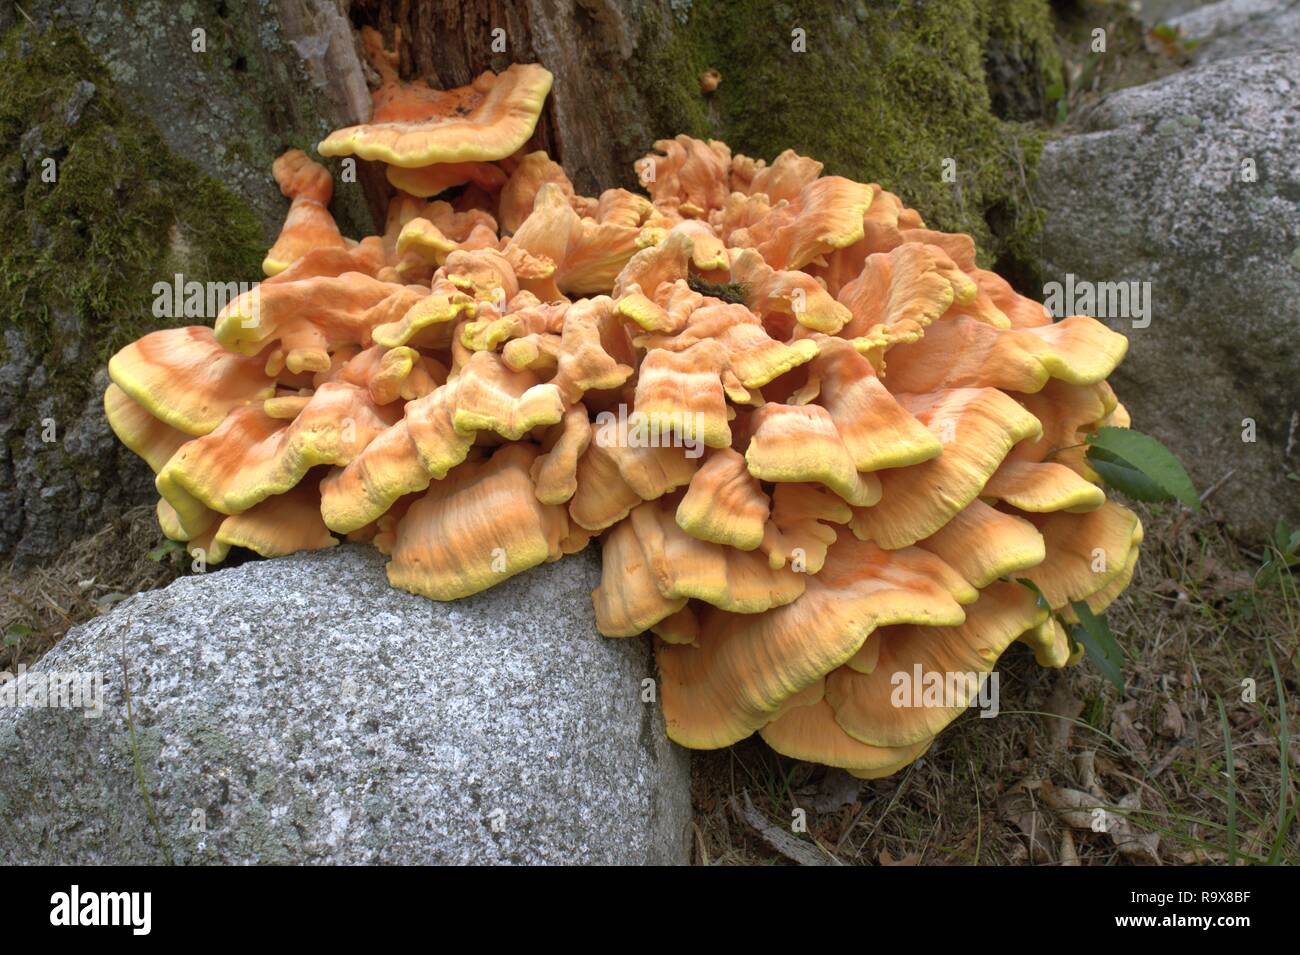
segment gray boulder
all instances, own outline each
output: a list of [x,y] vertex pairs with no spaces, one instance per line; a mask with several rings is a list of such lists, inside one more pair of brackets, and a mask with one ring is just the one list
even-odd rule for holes
[[1079,124],[1079,131],[1047,145],[1039,171],[1040,198],[1047,211],[1041,266],[1046,281],[1150,283],[1150,321],[1114,316],[1105,321],[1130,336],[1130,353],[1112,381],[1138,427],[1164,440],[1179,454],[1202,489],[1223,481],[1212,503],[1242,535],[1259,539],[1282,516],[1297,517],[1300,494],[1287,476],[1300,468],[1300,182],[1300,87],[1293,53],[1268,53],[1223,59],[1107,96]]
[[1171,19],[1170,25],[1181,30],[1186,39],[1198,41],[1191,57],[1194,63],[1203,63],[1234,56],[1249,55],[1268,50],[1300,50],[1300,0],[1221,0]]
[[1136,13],[1144,23],[1152,26],[1167,22],[1172,18],[1182,15],[1214,1],[1212,0],[1138,0]]
[[0,706],[0,863],[679,863],[687,861],[689,765],[686,753],[666,741],[658,705],[641,701],[653,667],[645,640],[605,640],[595,632],[590,596],[600,573],[594,549],[527,573],[476,597],[444,605],[389,588],[379,553],[353,545],[189,577],[143,595],[72,631],[28,675],[100,672],[104,683],[101,717],[70,709]]

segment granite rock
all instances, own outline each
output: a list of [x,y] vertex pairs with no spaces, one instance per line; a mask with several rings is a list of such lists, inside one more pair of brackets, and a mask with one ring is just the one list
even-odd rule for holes
[[1197,43],[1190,56],[1194,63],[1204,63],[1235,56],[1249,55],[1272,50],[1290,50],[1294,54],[1300,47],[1300,0],[1222,0],[1183,14],[1171,20],[1170,25],[1182,31],[1183,36]]
[[1300,494],[1288,475],[1300,470],[1300,155],[1300,88],[1293,52],[1267,52],[1222,59],[1109,95],[1077,122],[1078,131],[1047,144],[1039,171],[1040,199],[1047,212],[1040,266],[1046,282],[1139,283],[1129,290],[1149,291],[1149,315],[1097,315],[1130,337],[1130,353],[1111,381],[1132,414],[1134,427],[1157,436],[1177,452],[1202,490],[1222,481],[1212,504],[1242,536],[1257,540],[1268,534],[1279,517],[1298,518]]
[[680,863],[688,860],[689,772],[687,753],[666,741],[658,703],[642,702],[654,673],[646,641],[605,639],[596,633],[589,594],[600,578],[595,548],[529,572],[475,597],[443,605],[389,588],[378,552],[351,545],[184,578],[162,590],[144,593],[69,633],[24,679],[52,673],[102,673],[102,716],[69,709],[0,706],[0,863]]

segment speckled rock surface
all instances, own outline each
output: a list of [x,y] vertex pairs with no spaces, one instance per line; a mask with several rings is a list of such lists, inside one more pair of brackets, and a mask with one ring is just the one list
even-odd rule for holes
[[[595,549],[534,570],[485,593],[453,604],[439,604],[388,588],[381,555],[368,548],[347,546],[183,579],[161,591],[143,594],[70,633],[32,672],[103,672],[103,716],[50,708],[0,708],[0,863],[501,863],[673,863],[686,861],[689,794],[688,755],[665,739],[658,705],[642,703],[643,681],[654,675],[644,640],[608,640],[597,635],[589,595],[600,575]],[[124,659],[136,743],[125,716]],[[136,752],[150,799],[137,781]]]
[[1040,198],[1048,213],[1043,239],[1043,274],[1047,281],[1150,282],[1150,326],[1140,329],[1124,318],[1106,320],[1129,336],[1130,352],[1111,382],[1132,413],[1134,427],[1163,439],[1180,455],[1202,490],[1226,477],[1211,503],[1241,535],[1259,541],[1281,516],[1298,517],[1300,495],[1286,474],[1300,470],[1300,248],[1300,88],[1293,52],[1263,52],[1216,61],[1107,96],[1081,123],[1083,130],[1048,144],[1039,171]]
[[1186,13],[1171,20],[1170,25],[1181,30],[1187,38],[1196,40],[1198,44],[1191,54],[1193,62],[1202,63],[1234,56],[1247,55],[1266,50],[1300,50],[1300,0],[1221,0]]
[[1172,18],[1182,15],[1213,2],[1213,0],[1137,0],[1136,6],[1138,14],[1145,23],[1152,25],[1169,22]]

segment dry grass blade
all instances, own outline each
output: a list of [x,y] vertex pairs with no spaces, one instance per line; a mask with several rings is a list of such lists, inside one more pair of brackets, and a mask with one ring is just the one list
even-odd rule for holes
[[0,567],[0,671],[12,671],[20,664],[32,665],[73,626],[100,614],[131,594],[164,586],[178,576],[178,571],[168,562],[150,560],[147,553],[163,539],[156,522],[152,505],[133,508],[96,533],[70,546],[63,554],[43,566],[31,568]]

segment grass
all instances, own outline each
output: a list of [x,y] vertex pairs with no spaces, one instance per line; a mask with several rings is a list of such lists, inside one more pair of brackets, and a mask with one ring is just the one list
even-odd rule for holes
[[745,791],[772,822],[788,826],[795,805],[807,809],[808,838],[825,846],[841,864],[1074,864],[1124,864],[1128,858],[1108,833],[1070,827],[1043,802],[1044,785],[1089,792],[1085,779],[1095,772],[1097,804],[1128,821],[1134,832],[1159,834],[1156,860],[1163,864],[1300,864],[1300,838],[1296,833],[1297,743],[1290,733],[1297,714],[1300,599],[1290,570],[1261,583],[1255,573],[1269,554],[1237,545],[1211,517],[1170,507],[1141,509],[1148,535],[1132,586],[1107,613],[1112,627],[1127,653],[1125,691],[1118,691],[1088,662],[1060,671],[1040,669],[1026,649],[1014,645],[1001,660],[1001,714],[988,720],[969,712],[946,730],[923,759],[888,779],[859,783],[845,773],[780,757],[754,738],[727,750],[695,755],[696,862],[712,864],[790,864],[729,809],[730,798]]
[[98,615],[133,593],[166,585],[179,573],[171,562],[150,560],[148,553],[162,541],[152,505],[133,508],[96,533],[70,546],[60,557],[41,566],[24,568],[0,567],[0,672],[14,672],[18,664],[32,665],[74,625]]

